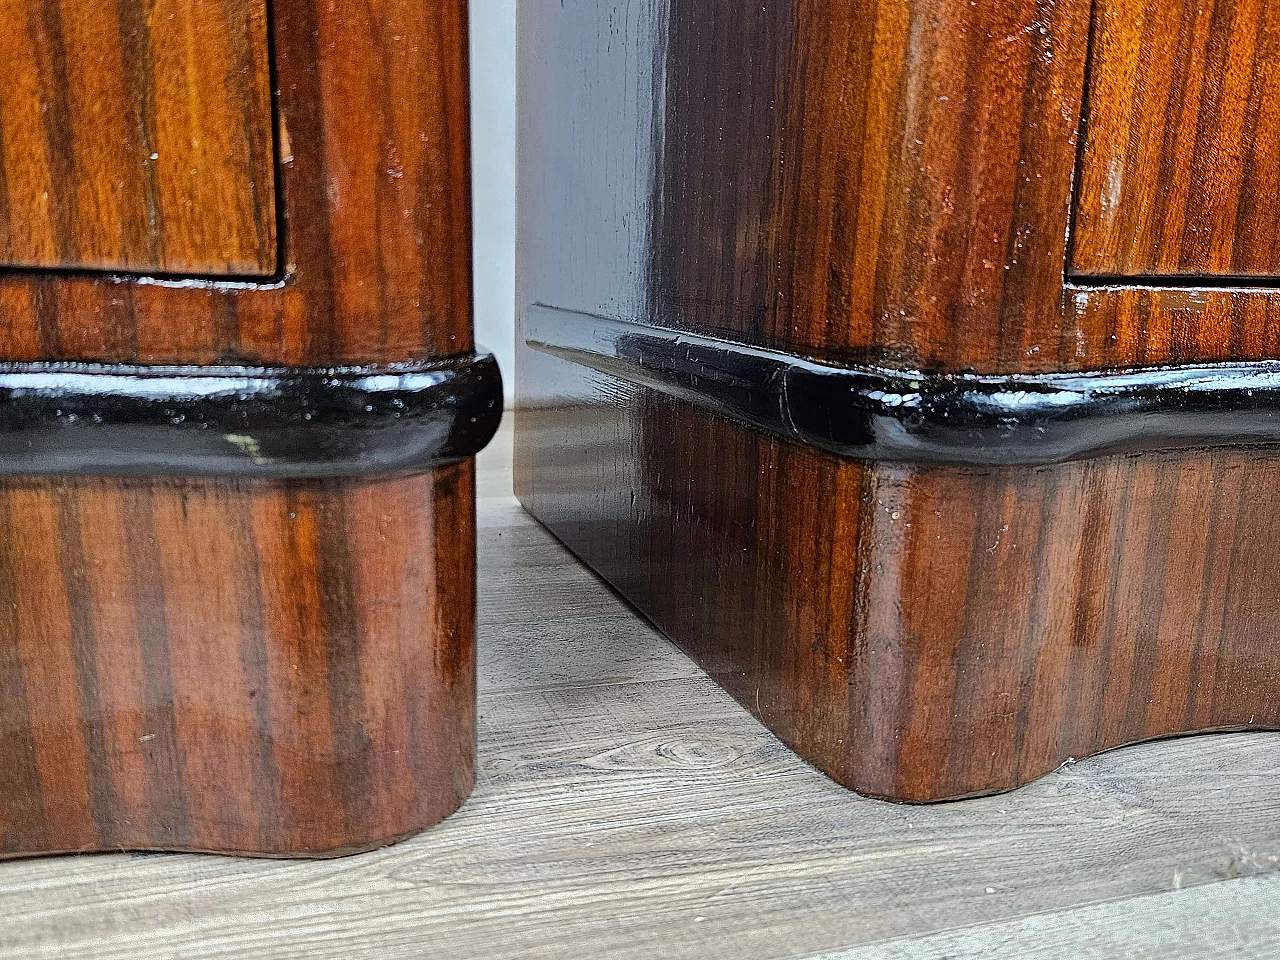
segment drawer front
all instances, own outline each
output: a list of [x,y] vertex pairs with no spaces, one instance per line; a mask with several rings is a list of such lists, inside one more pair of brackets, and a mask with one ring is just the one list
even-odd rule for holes
[[220,276],[264,276],[278,272],[275,163],[266,0],[2,0],[0,7],[0,56],[6,72],[0,105],[0,265],[24,267]]
[[1075,206],[1072,268],[1080,276],[1251,278],[1280,276],[1280,4],[1266,0],[1099,0],[1095,8],[1083,160]]
[[289,0],[0,0],[0,220],[0,361],[88,361],[155,364],[243,363],[276,367],[410,362],[468,352],[472,349],[466,0],[386,0],[370,5]]

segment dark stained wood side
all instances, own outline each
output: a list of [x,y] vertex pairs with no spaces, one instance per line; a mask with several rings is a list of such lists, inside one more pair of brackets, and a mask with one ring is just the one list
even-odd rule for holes
[[133,848],[172,848],[279,855],[346,853],[398,839],[452,813],[471,789],[474,767],[474,474],[469,461],[422,477],[360,485],[91,480],[6,481],[0,488],[0,732],[0,855]]
[[[237,361],[287,365],[384,362],[463,352],[471,348],[470,179],[465,0],[425,3],[397,0],[370,8],[299,0],[276,0],[271,4],[272,46],[275,57],[285,280],[255,283],[181,282],[118,283],[111,277],[18,271],[0,274],[0,360],[83,359],[118,361],[209,363]],[[140,66],[140,53],[124,51],[123,62]],[[130,26],[126,40],[141,36]]]
[[524,376],[588,387],[591,401],[518,411],[517,492],[536,515],[797,752],[840,783],[867,795],[926,802],[1010,789],[1042,776],[1068,760],[1141,740],[1222,728],[1280,729],[1280,661],[1272,631],[1279,618],[1280,461],[1270,452],[1238,451],[1104,459],[1038,469],[917,468],[846,461],[752,431],[679,401],[530,352],[523,355]]
[[[1027,372],[1273,356],[1280,336],[1280,294],[1267,290],[1125,288],[1078,282],[1066,276],[1067,246],[1091,17],[1090,0],[989,3],[797,0],[741,14],[721,0],[675,0],[665,25],[664,96],[654,107],[659,116],[647,320],[843,361],[877,361],[897,366]],[[1236,54],[1257,53],[1253,108],[1244,120],[1260,129],[1249,157],[1233,160],[1227,136],[1213,165],[1199,166],[1206,196],[1230,196],[1243,168],[1256,169],[1255,192],[1240,208],[1243,247],[1270,251],[1268,109],[1270,9],[1257,8],[1257,45]],[[597,153],[622,135],[603,114],[593,130]],[[1244,3],[1237,31],[1246,33]]]
[[0,6],[0,60],[7,65],[0,103],[0,267],[103,269],[188,274],[273,275],[277,270],[275,168],[266,0],[206,0],[200,3],[97,0],[9,0]]
[[656,316],[668,323],[843,358],[868,357],[923,365],[956,364],[986,369],[1053,366],[1064,331],[1061,296],[1067,218],[1089,21],[1087,0],[1045,4],[1027,0],[977,5],[934,0],[833,3],[817,0],[768,5],[768,13],[736,16],[723,0],[677,0],[671,7],[655,240]]
[[1100,0],[1096,6],[1084,146],[1073,228],[1072,269],[1083,275],[1275,277],[1280,272],[1280,109],[1280,5],[1266,0],[1216,0],[1210,4],[1176,0]]

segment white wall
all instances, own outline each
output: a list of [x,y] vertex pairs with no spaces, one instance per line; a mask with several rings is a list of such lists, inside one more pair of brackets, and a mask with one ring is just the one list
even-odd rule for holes
[[515,125],[515,0],[471,0],[471,78],[476,337],[479,345],[497,355],[505,382],[508,406],[512,401],[514,343]]

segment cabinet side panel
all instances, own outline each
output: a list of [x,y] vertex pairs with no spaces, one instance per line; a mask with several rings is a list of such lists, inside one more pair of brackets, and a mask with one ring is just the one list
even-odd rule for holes
[[815,0],[742,9],[723,0],[671,0],[669,14],[664,111],[653,247],[654,321],[840,360],[873,359],[901,364],[1007,368],[1049,361],[1062,335],[1061,303],[1066,234],[1088,29],[1088,2],[962,4],[947,0],[830,2]]
[[1048,773],[1066,761],[1138,741],[1206,730],[1280,727],[1280,663],[1271,634],[1280,617],[1276,570],[1278,461],[1254,450],[1225,450],[1091,460],[1046,467],[964,469],[857,463],[769,437],[689,404],[526,349],[523,373],[565,400],[556,405],[517,410],[517,493],[533,513],[800,755],[844,785],[870,795],[921,803],[1013,789]]

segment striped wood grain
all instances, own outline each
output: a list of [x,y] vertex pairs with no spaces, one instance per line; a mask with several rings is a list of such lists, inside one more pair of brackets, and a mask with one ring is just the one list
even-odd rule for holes
[[6,64],[0,112],[0,266],[76,268],[187,274],[271,275],[277,271],[275,168],[266,0],[161,0],[152,3],[139,0],[6,0],[0,6],[0,60]]
[[1099,0],[1095,13],[1084,146],[1075,211],[1071,266],[1078,274],[1120,277],[1276,277],[1280,272],[1280,108],[1280,4],[1266,0]]
[[[802,756],[854,791],[902,800],[930,801],[1012,789],[1077,758],[1138,741],[1200,730],[1280,727],[1280,667],[1272,627],[1280,620],[1278,462],[1274,455],[1252,449],[1118,457],[1033,468],[946,468],[848,461],[760,434],[686,403],[527,350],[524,373],[564,395],[595,398],[562,407],[518,411],[516,492],[546,525]],[[574,470],[560,467],[566,449],[576,453]]]
[[[375,7],[283,0],[270,4],[278,119],[281,222],[288,228],[278,238],[283,279],[252,282],[119,282],[106,274],[0,271],[0,359],[204,364],[236,361],[266,365],[316,365],[382,363],[461,353],[471,349],[470,167],[465,0],[389,0]],[[222,135],[255,144],[251,168],[270,163],[262,75],[221,77],[215,44],[190,56],[201,65],[199,74],[163,73],[187,78],[203,96],[215,82],[228,104],[253,122],[231,122]],[[151,31],[153,55],[160,55],[155,31],[190,27],[183,44],[205,35],[195,27],[224,9],[248,40],[261,35],[262,0],[213,0],[190,5],[164,0],[152,9],[165,22]],[[15,25],[32,11],[62,11],[64,23],[78,23],[78,4],[41,0],[6,0],[0,10]],[[113,216],[104,206],[96,226],[83,226],[88,207],[69,225],[60,206],[67,195],[55,192],[53,231],[110,231]],[[140,47],[143,23],[120,28],[129,44],[119,54],[131,70],[153,65]],[[182,139],[186,122],[212,122],[218,111],[195,110],[183,96],[183,109],[163,137]],[[19,156],[41,153],[45,129],[23,125]],[[234,219],[239,208],[218,192],[215,215]],[[167,40],[163,49],[179,60],[190,48]],[[257,38],[251,51],[241,46],[231,53],[242,61],[261,52]],[[8,173],[7,202],[17,204],[17,181]],[[138,0],[124,0],[112,10],[141,11]],[[85,22],[109,32],[115,16]],[[67,159],[68,136],[58,140],[57,156]],[[38,176],[23,178],[28,199]],[[103,51],[112,45],[109,37],[92,41]],[[4,133],[6,163],[14,150]],[[157,110],[168,95],[157,86]],[[261,194],[256,201],[265,213],[269,206]],[[19,32],[0,44],[23,41]],[[114,99],[101,110],[120,109]]]
[[474,470],[465,462],[422,477],[362,484],[135,481],[68,479],[6,481],[0,491],[0,821],[0,857],[60,851],[160,848],[284,855],[344,853],[385,843],[428,826],[457,808],[471,788],[474,744]]
[[[580,145],[566,182],[595,184],[594,166],[637,131],[636,121],[619,104],[651,104],[652,177],[633,183],[616,161],[606,182],[568,198],[574,223],[599,226],[589,243],[555,243],[557,207],[549,206],[533,230],[545,249],[526,255],[527,301],[691,329],[848,363],[866,361],[907,368],[1024,372],[1271,357],[1280,353],[1280,294],[1268,286],[1234,289],[1225,276],[1274,274],[1280,182],[1277,12],[1268,0],[1217,0],[1213,3],[1107,0],[1097,3],[1094,69],[1087,71],[1093,0],[958,2],[951,0],[808,0],[743,8],[729,0],[672,0],[626,33],[627,57],[598,22],[573,12],[547,10],[536,30],[549,39],[526,58],[571,35],[585,64],[657,57],[658,85],[636,70],[636,88],[607,107],[595,105],[617,76],[587,76],[592,93],[564,99],[567,77],[527,101],[525,133],[546,125]],[[632,241],[639,263],[610,261],[612,210],[633,203],[648,214],[652,229]],[[650,278],[638,315],[616,314],[613,301],[580,295],[605,283],[578,279],[597,270],[624,290],[634,273]],[[1083,274],[1174,274],[1193,287],[1101,284]],[[1115,159],[1124,162],[1124,188],[1106,224],[1097,215]],[[1081,183],[1073,268],[1068,242],[1076,179]],[[1087,88],[1089,111],[1083,171],[1076,172]],[[525,75],[540,78],[547,68],[531,63]],[[572,118],[571,101],[592,119]],[[551,261],[566,250],[563,273]]]

